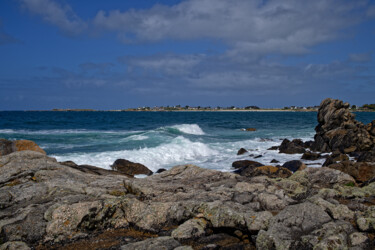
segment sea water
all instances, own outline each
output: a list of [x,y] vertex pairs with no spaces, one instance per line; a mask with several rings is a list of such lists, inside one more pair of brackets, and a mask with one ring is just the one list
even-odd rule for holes
[[[272,159],[279,160],[282,165],[285,161],[300,159],[302,154],[289,155],[266,149],[274,146],[278,146],[284,138],[293,139],[312,140],[315,133],[314,129],[317,124],[317,112],[187,112],[40,112],[2,111],[0,115],[0,138],[12,140],[26,139],[34,141],[44,149],[48,155],[54,157],[59,161],[71,160],[78,164],[87,164],[109,169],[111,164],[117,159],[121,158],[140,163],[155,171],[160,168],[170,168],[175,165],[186,164],[194,164],[204,168],[214,169],[224,171],[230,171],[232,162],[244,159],[255,160],[268,165],[276,165],[270,163]],[[375,119],[375,113],[361,112],[356,114],[357,120],[367,123]],[[249,153],[237,156],[237,152],[241,147],[248,149]],[[323,161],[304,161],[312,166],[319,166]],[[243,131],[243,128],[257,128],[254,132]]]

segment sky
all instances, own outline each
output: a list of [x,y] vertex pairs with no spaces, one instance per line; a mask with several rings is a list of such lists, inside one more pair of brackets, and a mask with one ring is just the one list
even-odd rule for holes
[[79,0],[0,0],[0,110],[34,110],[60,108],[89,108],[105,110],[149,106],[236,106],[256,105],[267,108],[290,106],[315,106],[328,97],[340,99],[358,105],[375,102],[375,1],[359,0],[316,0],[312,1],[290,0],[159,0]]

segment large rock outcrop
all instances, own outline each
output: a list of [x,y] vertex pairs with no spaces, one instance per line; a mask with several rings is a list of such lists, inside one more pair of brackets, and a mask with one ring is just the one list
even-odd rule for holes
[[[288,178],[269,178],[265,176],[246,177],[236,174],[205,169],[190,165],[183,165],[143,179],[130,178],[115,171],[98,171],[95,167],[85,165],[79,166],[70,162],[60,163],[53,158],[37,152],[21,151],[0,157],[0,240],[6,247],[11,246],[83,249],[109,249],[146,249],[149,244],[168,249],[203,249],[208,246],[220,249],[250,249],[256,247],[260,248],[269,244],[278,248],[300,246],[305,238],[311,245],[319,239],[318,244],[324,244],[339,231],[334,228],[343,228],[345,239],[360,237],[360,244],[371,244],[373,213],[365,207],[374,206],[375,182],[363,187],[352,186],[355,180],[343,172],[329,168],[307,168],[296,172]],[[346,225],[351,223],[355,212],[359,230]],[[275,232],[280,229],[284,230],[281,234]],[[329,228],[333,233],[324,233]],[[349,243],[345,243],[344,247],[349,247]]]
[[348,153],[358,151],[369,151],[374,147],[375,141],[374,128],[375,122],[365,125],[355,120],[355,115],[350,112],[349,107],[349,103],[343,103],[342,101],[328,98],[321,102],[318,112],[318,124],[315,129],[316,133],[313,145],[310,147],[315,151],[326,152],[330,152],[338,150],[344,153]]

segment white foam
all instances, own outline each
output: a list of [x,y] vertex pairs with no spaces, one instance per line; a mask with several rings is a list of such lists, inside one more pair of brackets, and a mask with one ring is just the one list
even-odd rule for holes
[[129,140],[139,141],[149,139],[149,137],[144,135],[133,135],[126,138]]
[[199,135],[203,135],[205,134],[203,130],[200,128],[198,124],[178,124],[180,125],[175,125],[171,127],[174,128],[184,133],[188,134]]
[[219,155],[219,152],[200,142],[193,142],[181,136],[175,137],[177,138],[172,139],[170,143],[162,144],[153,148],[141,148],[137,150],[129,150],[95,153],[76,153],[54,156],[59,161],[64,161],[71,160],[78,164],[87,164],[109,169],[111,164],[117,159],[122,158],[143,164],[154,171],[162,167],[170,167],[176,165],[190,163],[196,163],[203,162],[207,159],[213,158],[215,155]]

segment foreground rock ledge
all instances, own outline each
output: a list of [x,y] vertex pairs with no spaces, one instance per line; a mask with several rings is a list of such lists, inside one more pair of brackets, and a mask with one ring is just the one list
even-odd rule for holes
[[272,179],[264,176],[248,177],[201,168],[191,165],[177,166],[160,174],[141,179],[129,178],[114,171],[97,172],[61,164],[54,159],[38,152],[22,151],[0,157],[0,249],[18,248],[25,249],[29,247],[41,249],[53,248],[106,249],[150,249],[149,246],[167,249],[202,249],[206,246],[219,249],[308,249],[318,245],[322,249],[333,248],[372,249],[374,245],[375,217],[375,182],[362,187],[357,187],[354,179],[341,171],[329,168],[307,168],[283,179],[278,178]]

